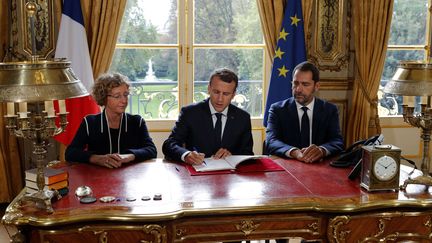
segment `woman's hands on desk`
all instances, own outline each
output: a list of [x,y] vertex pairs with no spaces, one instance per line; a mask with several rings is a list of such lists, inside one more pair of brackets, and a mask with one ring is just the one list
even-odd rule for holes
[[308,147],[300,149],[296,149],[292,151],[291,152],[291,157],[303,162],[308,163],[313,163],[319,161],[324,157],[325,157],[325,151],[321,148],[314,144],[312,144]]
[[124,163],[128,163],[136,159],[134,154],[107,154],[105,155],[92,155],[90,158],[90,163],[109,168],[119,168]]

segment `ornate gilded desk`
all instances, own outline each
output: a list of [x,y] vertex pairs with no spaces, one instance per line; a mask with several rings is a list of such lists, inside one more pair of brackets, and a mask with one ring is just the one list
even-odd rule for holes
[[[346,179],[350,169],[332,168],[325,162],[314,164],[306,164],[294,161],[275,158],[276,162],[284,167],[285,171],[222,174],[215,175],[191,176],[182,164],[165,161],[159,159],[130,165],[123,168],[113,170],[86,164],[70,164],[63,169],[69,171],[70,193],[59,201],[53,203],[54,213],[49,214],[17,206],[20,195],[10,204],[2,220],[8,226],[16,226],[29,242],[207,242],[254,239],[267,239],[295,237],[326,242],[398,242],[403,241],[432,242],[432,194],[424,192],[424,186],[409,185],[406,192],[379,192],[369,193],[359,187],[359,182]],[[89,185],[93,190],[93,195],[98,198],[113,194],[118,200],[108,203],[98,201],[92,204],[81,204],[73,193],[79,185]],[[142,196],[152,196],[158,193],[162,194],[162,200],[141,201]],[[406,170],[402,169],[401,177],[407,175]],[[136,201],[126,201],[130,197],[135,197]]]

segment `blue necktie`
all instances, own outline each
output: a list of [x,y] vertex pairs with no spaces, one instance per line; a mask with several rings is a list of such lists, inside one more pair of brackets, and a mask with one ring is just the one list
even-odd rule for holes
[[215,125],[215,129],[216,141],[216,145],[218,149],[221,148],[222,126],[222,113],[215,113],[215,114],[217,118]]
[[304,106],[301,108],[304,112],[301,121],[301,140],[300,142],[301,148],[308,147],[310,144],[310,127],[309,118],[307,113],[308,109],[308,108]]

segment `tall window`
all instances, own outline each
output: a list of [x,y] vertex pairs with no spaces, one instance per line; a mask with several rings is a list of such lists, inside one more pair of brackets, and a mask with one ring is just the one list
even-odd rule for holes
[[421,97],[405,97],[384,93],[383,89],[386,83],[391,79],[395,72],[400,61],[427,60],[430,55],[430,43],[431,29],[429,8],[431,5],[431,0],[394,0],[394,7],[387,53],[384,69],[378,94],[379,101],[378,110],[380,116],[393,116],[402,114],[402,104],[405,103],[411,105],[415,105],[418,112],[419,108],[418,104],[424,102]]
[[129,105],[129,112],[139,114],[148,119],[177,119],[179,107],[207,98],[207,85],[210,74],[216,68],[226,67],[235,71],[239,77],[239,84],[236,95],[233,100],[234,104],[246,110],[254,117],[261,117],[263,112],[263,89],[265,53],[256,0],[128,0],[120,31],[112,64],[110,69],[124,74],[131,80],[131,95]]

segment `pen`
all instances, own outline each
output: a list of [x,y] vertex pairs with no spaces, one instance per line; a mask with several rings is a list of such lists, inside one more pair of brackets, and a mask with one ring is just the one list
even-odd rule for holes
[[[198,147],[193,146],[195,147],[192,147],[193,150],[199,153],[200,153],[198,149],[196,148]],[[203,159],[202,163],[205,165],[207,165],[205,161]]]

